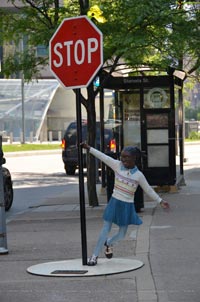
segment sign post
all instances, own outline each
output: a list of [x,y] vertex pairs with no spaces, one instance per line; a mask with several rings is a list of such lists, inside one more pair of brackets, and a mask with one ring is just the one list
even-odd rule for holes
[[87,266],[87,246],[86,231],[85,208],[84,179],[83,170],[83,162],[82,149],[80,145],[82,141],[82,128],[81,105],[81,88],[87,87],[91,82],[103,64],[103,38],[102,34],[92,21],[85,16],[79,16],[79,17],[64,19],[51,39],[49,43],[50,57],[50,68],[53,74],[64,87],[70,89],[75,89],[76,97],[77,134],[79,170],[79,191],[80,207],[81,229],[82,251],[82,264]]
[[82,126],[81,107],[81,103],[80,98],[81,94],[80,89],[76,89],[76,107],[77,125],[77,129],[78,153],[79,173],[79,189],[80,209],[80,214],[81,232],[82,252],[82,261],[83,265],[87,265],[87,239],[86,226],[85,205],[84,181],[83,166],[83,162],[82,149],[80,145],[82,141]]

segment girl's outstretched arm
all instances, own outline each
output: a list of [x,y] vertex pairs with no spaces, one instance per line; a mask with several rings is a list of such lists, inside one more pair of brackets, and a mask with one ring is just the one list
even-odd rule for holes
[[90,146],[85,142],[83,142],[79,144],[83,147],[81,148],[87,149],[90,153],[91,154],[97,158],[101,161],[105,163],[108,166],[115,171],[119,165],[120,162],[118,160],[114,159],[111,157],[96,149]]

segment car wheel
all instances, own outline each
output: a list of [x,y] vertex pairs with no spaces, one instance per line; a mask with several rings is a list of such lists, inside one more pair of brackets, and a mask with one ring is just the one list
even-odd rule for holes
[[5,207],[5,211],[7,211],[11,208],[13,201],[13,194],[12,181],[9,179],[5,179],[4,182],[4,195]]
[[76,167],[74,166],[65,166],[65,170],[67,175],[75,175]]

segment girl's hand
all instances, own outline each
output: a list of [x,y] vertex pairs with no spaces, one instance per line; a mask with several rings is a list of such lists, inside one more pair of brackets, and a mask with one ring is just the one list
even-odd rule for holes
[[170,208],[169,203],[163,200],[160,202],[161,207],[164,209],[169,209]]
[[80,142],[81,147],[88,150],[90,149],[90,147],[86,142],[82,142],[81,144]]

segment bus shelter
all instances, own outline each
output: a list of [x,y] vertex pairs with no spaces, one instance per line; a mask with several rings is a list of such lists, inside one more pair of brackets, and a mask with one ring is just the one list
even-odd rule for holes
[[118,135],[120,136],[121,150],[124,146],[133,145],[139,147],[142,152],[142,164],[141,168],[150,185],[161,186],[167,185],[172,186],[177,183],[177,165],[180,165],[180,173],[183,177],[183,170],[182,168],[183,158],[180,158],[180,163],[176,163],[178,151],[182,155],[183,143],[182,130],[183,122],[181,118],[183,117],[182,104],[180,99],[182,88],[182,81],[171,73],[166,75],[156,76],[113,77],[105,74],[101,79],[102,89],[108,89],[112,90],[114,95],[109,115],[113,119],[121,122]]

